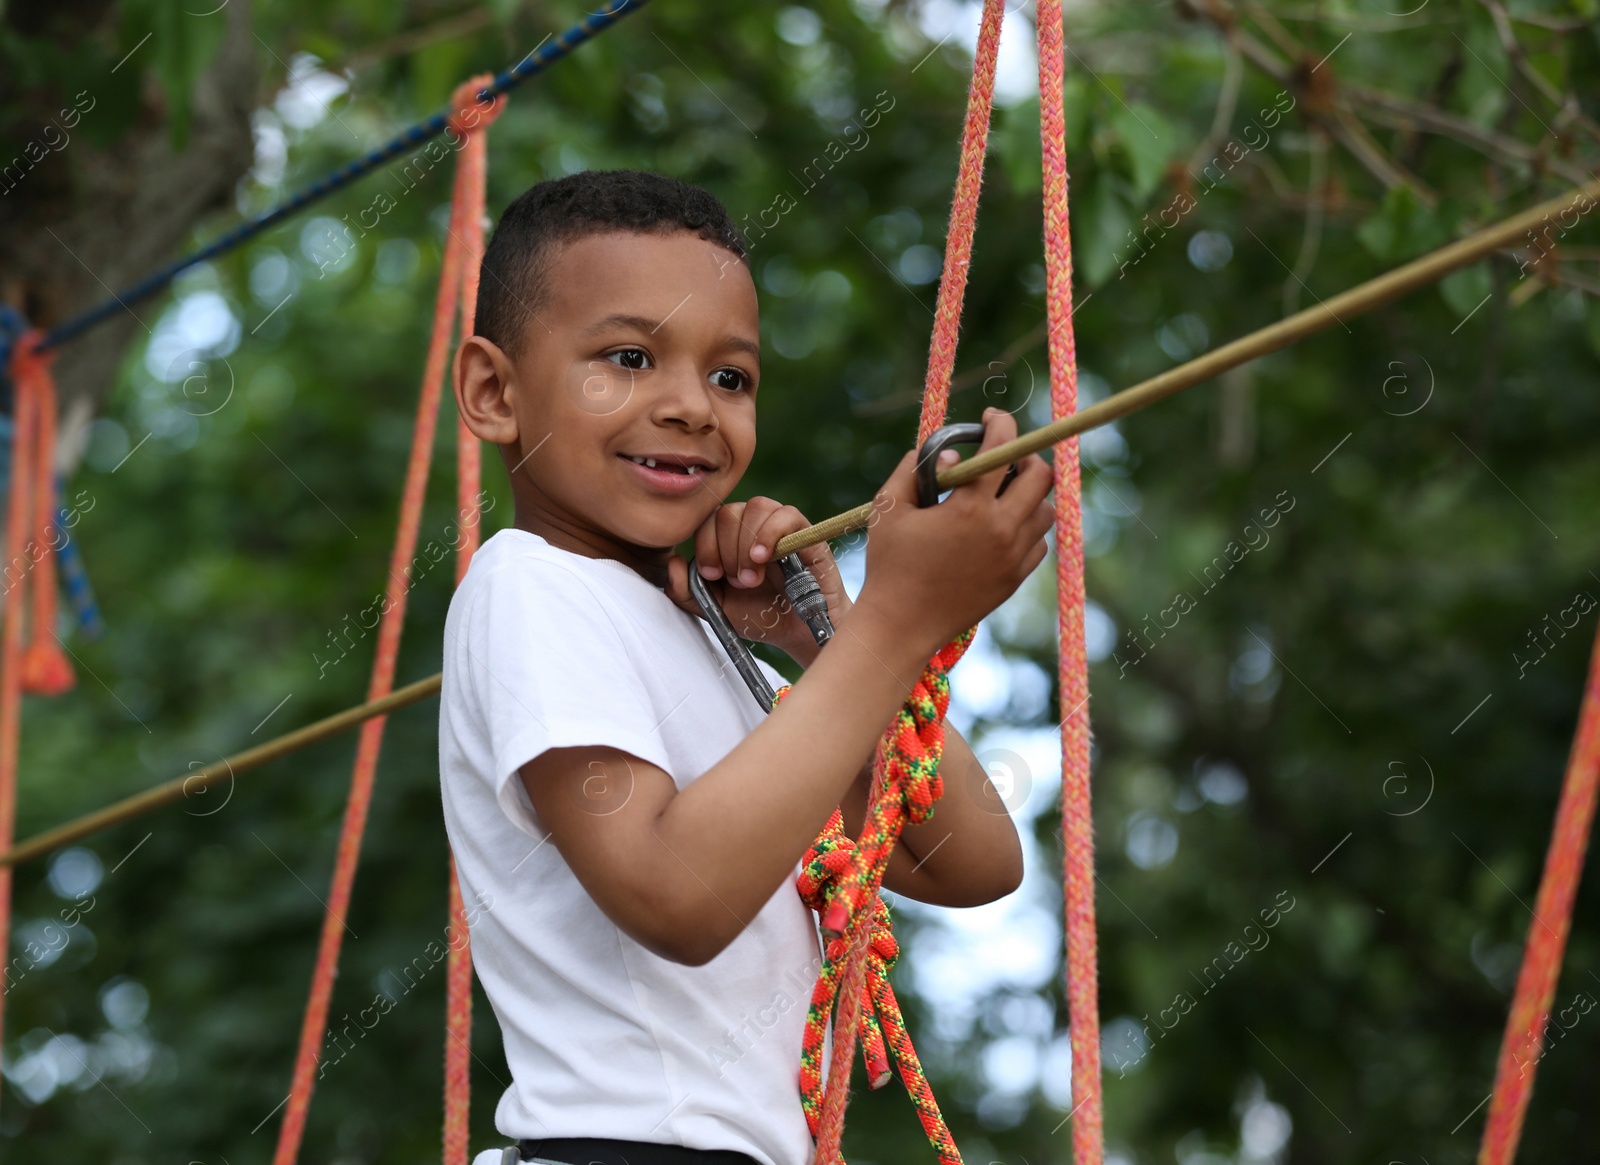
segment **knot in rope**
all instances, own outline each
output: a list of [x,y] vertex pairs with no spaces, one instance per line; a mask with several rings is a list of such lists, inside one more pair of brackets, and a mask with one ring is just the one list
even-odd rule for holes
[[[859,1040],[871,1088],[882,1088],[893,1075],[888,1057],[891,1050],[929,1140],[942,1163],[959,1165],[961,1159],[922,1071],[888,976],[900,953],[888,908],[878,893],[889,856],[906,823],[927,822],[944,790],[939,768],[944,748],[943,722],[950,695],[949,672],[972,641],[972,628],[935,654],[874,751],[873,790],[859,843],[845,834],[841,811],[836,807],[802,861],[796,884],[801,899],[819,916],[826,943],[821,971],[814,987],[803,1036],[800,1075],[802,1107],[814,1139],[822,1133],[825,1114],[822,1060],[829,1024],[843,1025],[847,1044]],[[776,693],[780,702],[791,689],[786,686]]]
[[[835,808],[822,832],[805,854],[796,883],[799,894],[808,907],[820,915],[825,914],[842,876],[855,864],[856,843],[843,832],[841,811]],[[778,694],[780,700],[789,690],[786,686]]]
[[447,122],[449,129],[461,137],[486,130],[498,117],[505,107],[506,99],[503,94],[486,103],[478,95],[494,81],[493,74],[483,74],[467,79],[455,89],[450,102],[452,111]]
[[963,655],[976,631],[973,627],[936,652],[880,741],[874,761],[874,796],[870,799],[868,816],[852,862],[823,913],[821,925],[825,936],[832,937],[845,933],[851,921],[875,892],[893,847],[906,824],[922,824],[929,820],[944,790],[940,767],[944,748],[944,718],[950,699],[949,671]]

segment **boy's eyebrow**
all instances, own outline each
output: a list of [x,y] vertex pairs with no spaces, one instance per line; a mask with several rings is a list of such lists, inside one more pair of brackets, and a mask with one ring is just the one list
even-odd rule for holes
[[597,321],[584,329],[581,334],[586,336],[598,334],[615,327],[630,327],[653,334],[663,323],[645,317],[622,313],[615,313]]
[[[646,317],[624,313],[613,313],[584,328],[581,334],[585,336],[597,335],[615,327],[633,328],[653,335],[667,322],[653,320]],[[761,356],[759,345],[746,338],[729,335],[720,340],[722,346],[746,353],[759,363]]]
[[759,345],[743,337],[729,336],[724,338],[722,342],[724,346],[748,354],[759,364],[761,357]]

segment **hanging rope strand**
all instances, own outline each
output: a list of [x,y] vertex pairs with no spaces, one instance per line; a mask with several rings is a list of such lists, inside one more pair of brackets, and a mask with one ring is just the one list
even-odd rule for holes
[[[1084,580],[1078,440],[1074,436],[1056,447],[1053,455],[1059,646],[1058,667],[1061,722],[1066,982],[1072,1057],[1072,1140],[1076,1165],[1101,1165],[1103,1142],[1097,979],[1094,859],[1089,762],[1088,678],[1084,634]],[[1039,0],[1037,11],[1048,335],[1052,417],[1061,419],[1076,411],[1077,375],[1072,299],[1072,263],[1065,145],[1063,32],[1060,0]]]
[[974,237],[993,102],[993,88],[1004,9],[1003,3],[986,2],[981,20],[965,116],[958,167],[946,239],[918,431],[919,446],[943,423],[947,409]]
[[[921,817],[930,812],[939,792],[926,793],[935,781],[943,746],[942,718],[948,699],[947,673],[970,641],[970,632],[936,656],[902,713],[900,737],[893,726],[875,754],[871,786],[860,845],[824,920],[824,930],[845,929],[832,1054],[816,1132],[818,1163],[830,1165],[839,1158],[853,1056],[863,1013],[872,1014],[867,970],[877,912],[867,904],[876,902],[890,852],[905,825],[905,782],[915,783],[922,791]],[[1004,5],[1003,0],[985,0],[965,118],[919,424],[919,443],[944,423],[979,203]],[[918,1067],[914,1070],[925,1097],[912,1090],[941,1161],[961,1161]],[[909,709],[936,707],[932,722],[915,723]],[[899,771],[891,773],[894,740],[901,746]],[[932,764],[923,781],[913,780],[929,757]]]
[[1555,817],[1555,822],[1502,1043],[1478,1161],[1479,1165],[1510,1165],[1514,1160],[1555,995],[1600,787],[1600,635],[1597,631],[1573,744]]
[[[451,932],[447,958],[443,1165],[466,1165],[469,1156],[470,1078],[472,1010],[472,962],[468,925],[453,854],[448,858],[448,906]],[[487,158],[487,138],[482,127],[458,126],[467,135],[457,163],[455,198],[460,206],[461,284],[459,295],[460,336],[472,335],[475,328],[475,310],[483,248]],[[481,445],[458,414],[456,427],[457,473],[457,538],[456,581],[459,585],[480,542]],[[491,79],[484,77],[470,79],[456,94],[457,102],[464,108],[471,93]],[[498,104],[488,115],[489,121],[499,114]]]
[[[32,481],[38,387],[43,357],[35,350],[39,335],[33,332],[19,339],[12,352],[11,371],[14,389],[11,470],[5,538],[3,625],[0,629],[0,843],[9,848],[14,834],[22,688],[23,625],[27,571],[26,543],[31,516],[30,485]],[[0,952],[9,952],[12,871],[9,866],[0,871]],[[0,1047],[3,1047],[3,1007],[7,992],[0,991]]]
[[[401,502],[397,534],[393,547],[367,700],[386,697],[392,688],[410,582],[409,572],[416,545],[430,464],[441,393],[464,266],[463,224],[464,199],[455,198],[447,234],[438,294]],[[363,723],[335,864],[287,1106],[273,1165],[294,1165],[303,1135],[336,974],[349,903],[381,748],[385,718],[377,717]],[[479,133],[499,107],[479,107],[475,97],[457,106],[462,124]]]
[[36,541],[40,552],[29,579],[33,600],[33,615],[22,663],[24,693],[56,697],[74,687],[74,672],[66,654],[55,635],[57,600],[56,541],[59,531],[56,524],[57,496],[55,466],[57,415],[56,392],[48,358],[36,360],[35,381],[34,450],[31,463],[33,508],[31,538]]

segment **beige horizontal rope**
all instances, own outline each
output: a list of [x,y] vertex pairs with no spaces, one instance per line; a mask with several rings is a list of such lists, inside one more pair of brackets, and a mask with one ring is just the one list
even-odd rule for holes
[[380,699],[351,708],[152,788],[27,839],[0,855],[0,867],[13,866],[203,790],[243,772],[249,771],[371,719],[414,703],[439,692],[443,675],[437,674],[397,690]]
[[[1108,423],[1345,320],[1360,315],[1514,243],[1532,228],[1559,214],[1576,209],[1580,217],[1593,209],[1600,194],[1600,179],[1487,228],[1114,395],[1087,408],[939,472],[940,487],[953,488],[1067,438]],[[438,693],[442,676],[435,675],[377,700],[347,710],[242,753],[29,838],[0,855],[0,867],[14,865],[140,815],[238,773],[252,769],[374,717]],[[781,539],[775,549],[780,556],[869,525],[874,508],[870,501]]]
[[[1594,208],[1600,193],[1599,179],[1444,247],[1114,395],[1091,406],[939,472],[940,487],[953,488],[1067,438],[1108,423],[1292,343],[1371,310],[1483,258],[1523,238],[1530,229],[1562,213],[1575,210],[1580,217]],[[775,550],[778,557],[867,525],[874,509],[869,502],[778,540]]]

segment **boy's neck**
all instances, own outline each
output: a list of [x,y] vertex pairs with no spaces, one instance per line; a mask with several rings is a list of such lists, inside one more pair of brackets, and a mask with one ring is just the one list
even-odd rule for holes
[[518,505],[515,517],[515,527],[537,535],[554,547],[585,557],[618,561],[631,569],[653,585],[665,589],[668,581],[667,564],[673,553],[672,548],[650,548],[628,543],[602,531],[591,528],[563,515],[555,515]]

